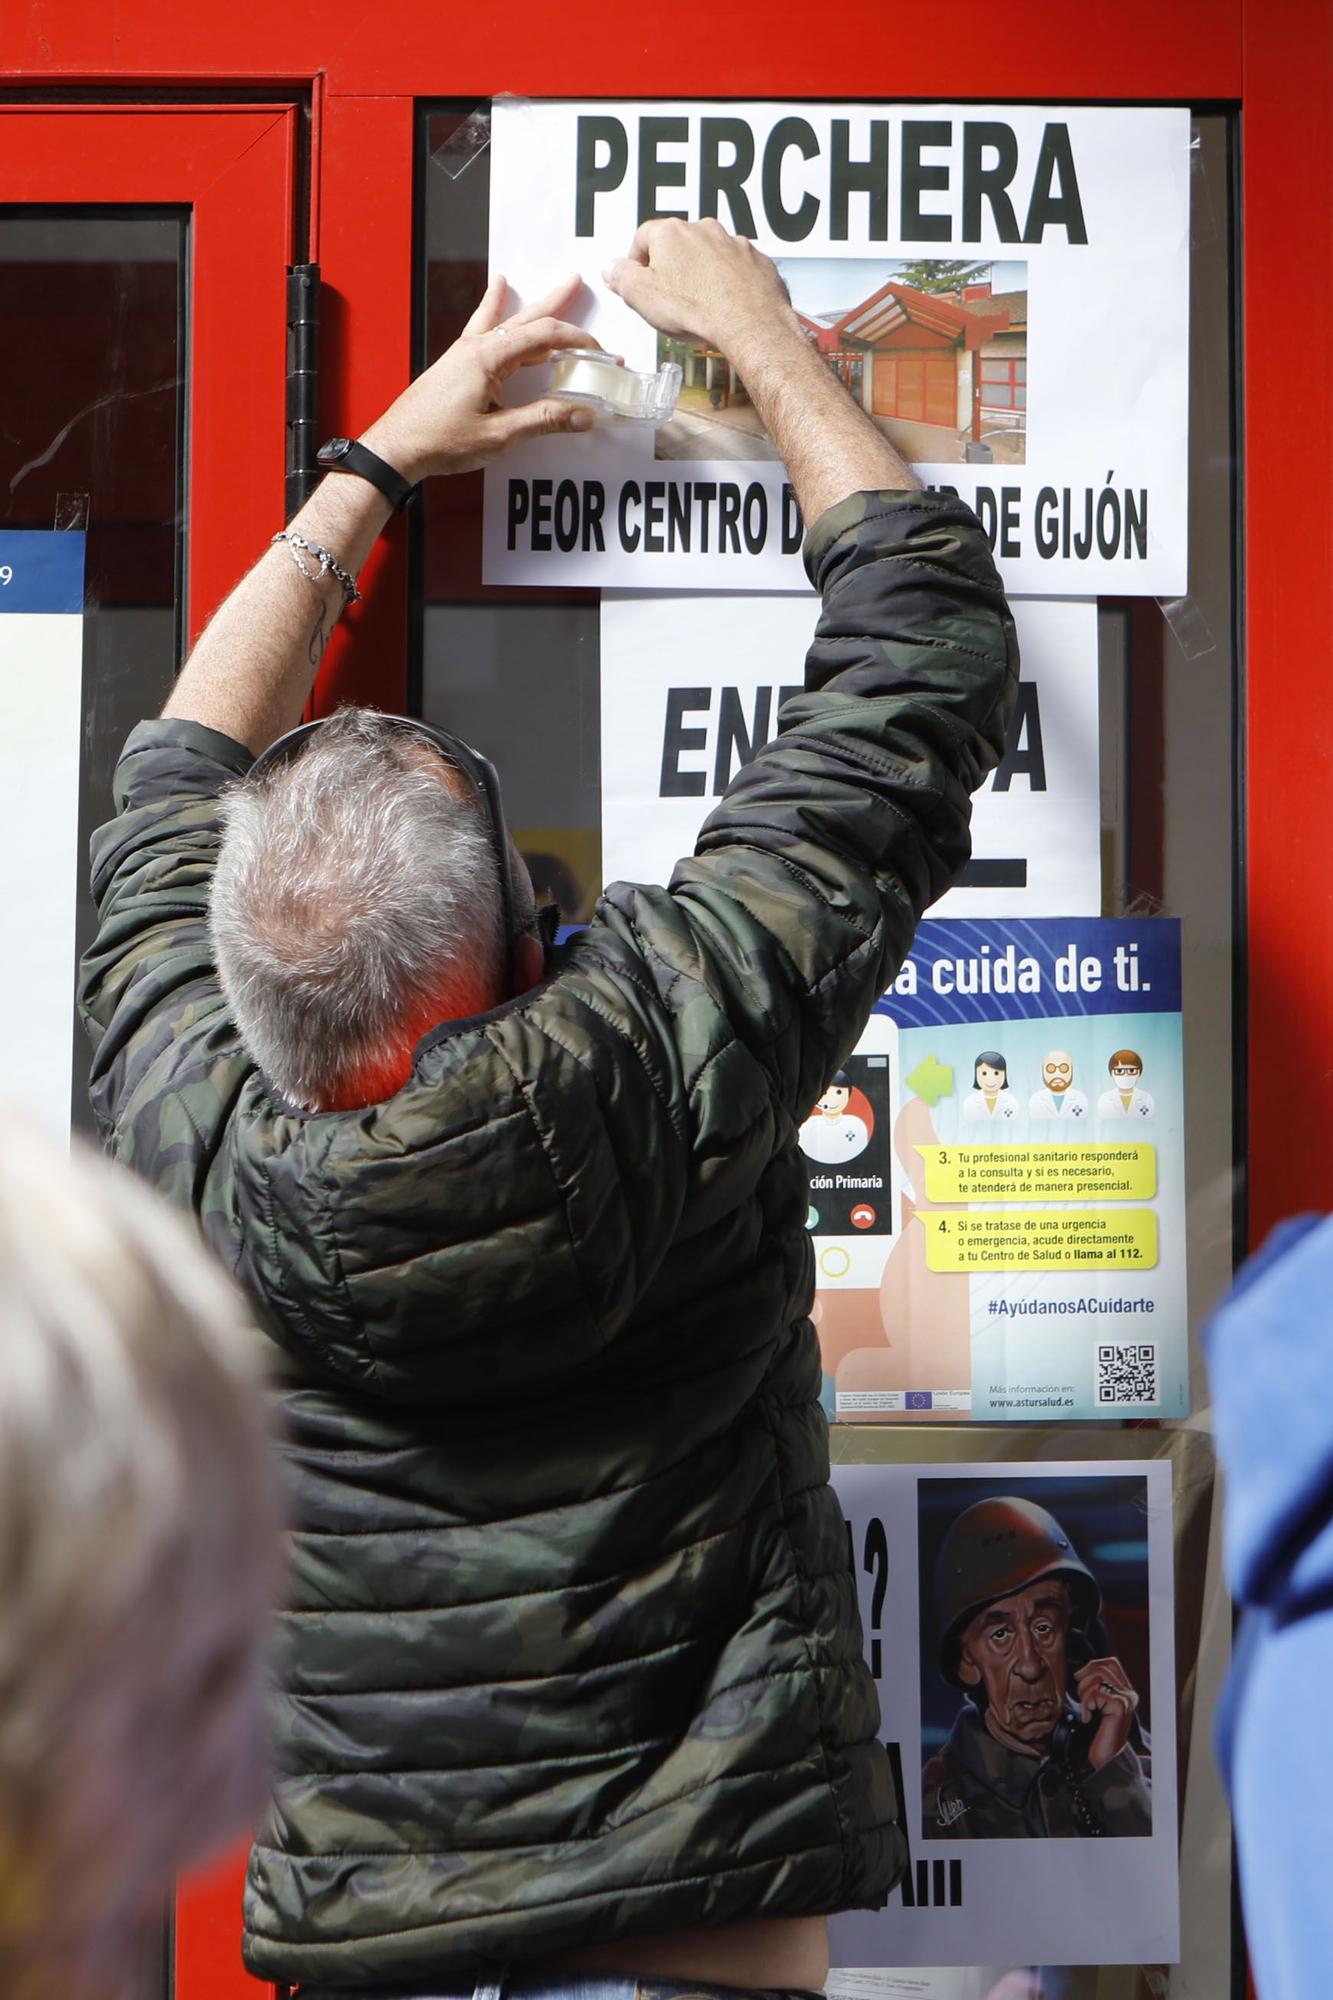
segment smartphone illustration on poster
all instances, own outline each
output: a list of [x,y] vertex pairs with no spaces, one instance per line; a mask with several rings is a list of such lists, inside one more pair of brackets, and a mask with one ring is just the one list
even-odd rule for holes
[[892,1135],[897,1092],[897,1026],[885,1015],[875,1014],[858,1044],[801,1124],[798,1143],[807,1169],[809,1192],[807,1226],[816,1241],[820,1284],[877,1285],[890,1239],[898,1228],[898,1205]]

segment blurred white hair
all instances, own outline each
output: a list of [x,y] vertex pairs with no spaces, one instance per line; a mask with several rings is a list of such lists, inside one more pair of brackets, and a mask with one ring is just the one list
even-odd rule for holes
[[376,711],[346,707],[327,723],[292,760],[231,788],[222,801],[225,831],[210,893],[210,935],[220,979],[246,1047],[283,1098],[302,1108],[324,1108],[413,1046],[423,1023],[482,1011],[503,997],[503,944],[499,874],[483,819],[471,798],[454,788],[444,756]]
[[122,1171],[78,1150],[70,1160],[25,1123],[0,1115],[0,1993],[12,2000],[117,2000],[129,1990],[174,1874],[238,1831],[259,1805],[267,1772],[264,1714],[270,1615],[277,1582],[278,1508],[256,1365],[261,1338],[247,1324],[240,1301],[189,1227]]

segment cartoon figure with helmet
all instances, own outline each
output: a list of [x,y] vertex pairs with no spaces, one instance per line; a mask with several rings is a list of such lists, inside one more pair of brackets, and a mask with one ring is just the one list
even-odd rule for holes
[[1003,1496],[979,1500],[959,1514],[946,1533],[936,1565],[935,1591],[940,1671],[965,1696],[946,1743],[923,1764],[923,1837],[938,1839],[1150,1835],[1152,1822],[1149,1745],[1135,1715],[1140,1700],[1119,1660],[1108,1654],[1098,1583],[1051,1512],[1029,1499]]

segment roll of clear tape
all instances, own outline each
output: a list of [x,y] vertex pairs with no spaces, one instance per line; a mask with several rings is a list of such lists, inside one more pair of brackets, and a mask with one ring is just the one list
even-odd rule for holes
[[674,413],[682,380],[680,365],[667,362],[655,373],[632,370],[600,351],[571,349],[553,358],[551,394],[592,409],[605,420],[659,425],[668,421]]

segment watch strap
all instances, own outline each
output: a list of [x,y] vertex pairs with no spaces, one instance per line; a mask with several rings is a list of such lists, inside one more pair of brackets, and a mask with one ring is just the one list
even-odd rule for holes
[[380,491],[397,513],[403,511],[420,490],[379,456],[357,440],[335,436],[321,446],[317,454],[317,463],[327,471],[352,473],[366,480]]

